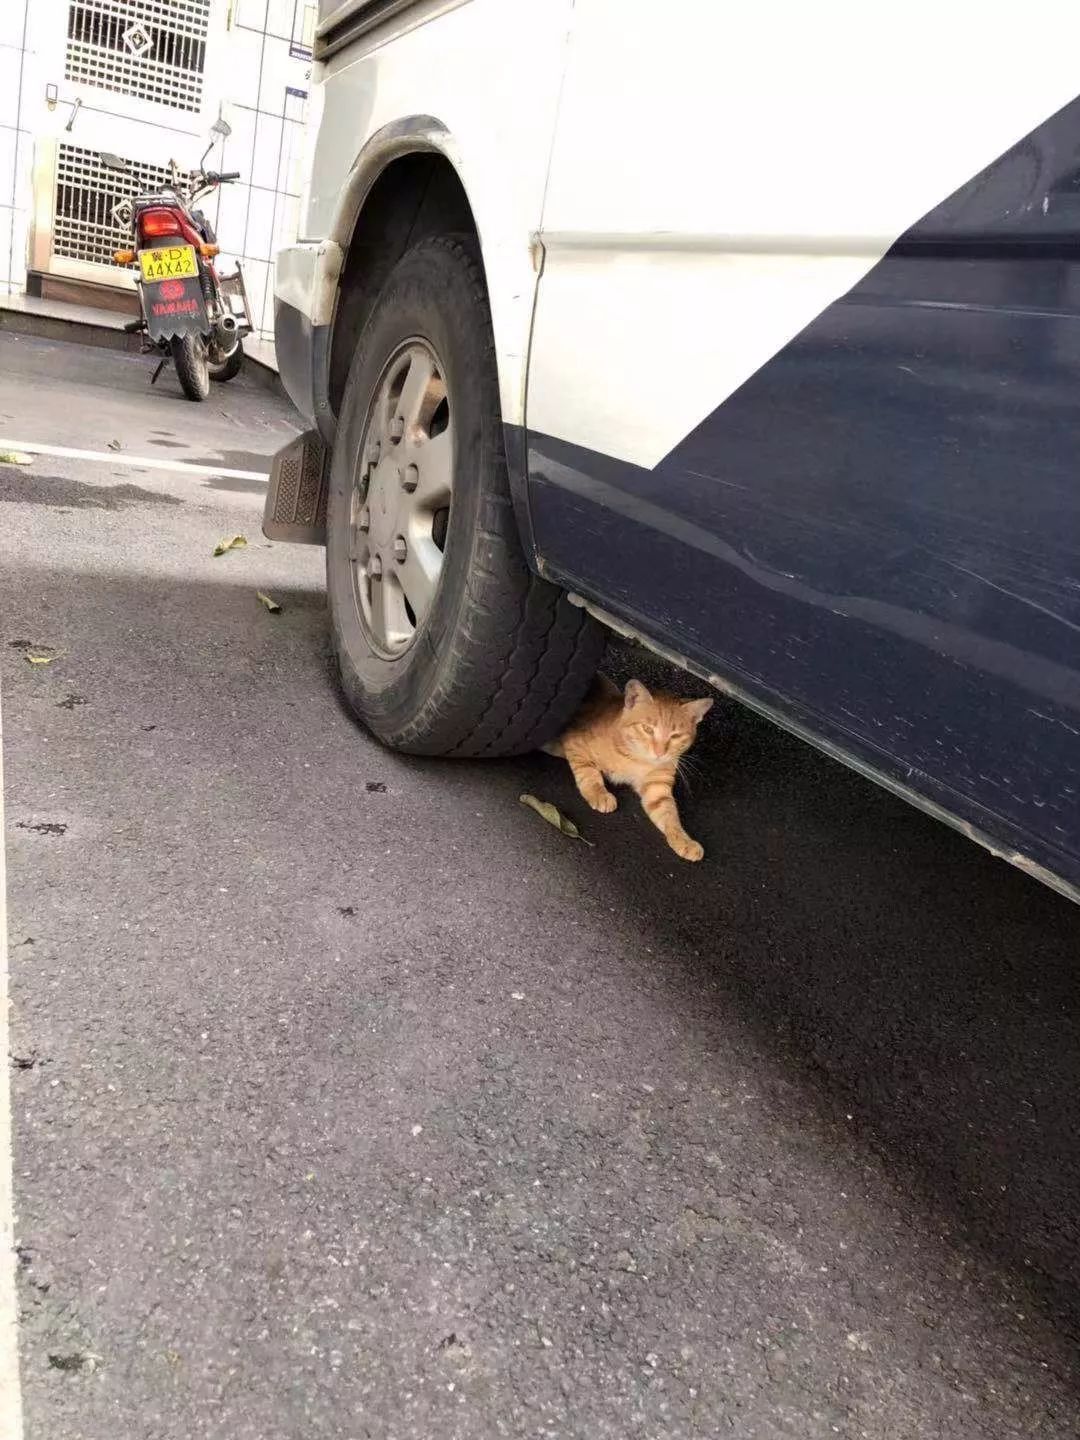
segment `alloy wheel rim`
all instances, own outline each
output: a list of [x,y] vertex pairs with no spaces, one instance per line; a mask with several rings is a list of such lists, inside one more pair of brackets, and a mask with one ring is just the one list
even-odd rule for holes
[[417,337],[404,342],[389,359],[374,390],[355,467],[350,510],[349,556],[358,613],[375,649],[384,658],[397,659],[412,646],[430,614],[443,570],[453,479],[453,425],[444,369],[431,343]]

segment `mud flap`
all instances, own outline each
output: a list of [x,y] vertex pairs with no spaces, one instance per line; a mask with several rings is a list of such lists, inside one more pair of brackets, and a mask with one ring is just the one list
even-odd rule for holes
[[195,276],[168,280],[142,286],[142,301],[149,337],[155,342],[189,334],[208,335],[210,328],[199,278]]
[[317,431],[309,429],[276,453],[273,460],[262,526],[263,533],[268,539],[297,543],[326,544],[326,508],[330,453]]

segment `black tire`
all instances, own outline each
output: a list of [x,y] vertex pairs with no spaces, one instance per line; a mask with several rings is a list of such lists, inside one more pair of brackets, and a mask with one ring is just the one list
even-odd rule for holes
[[221,383],[227,382],[239,374],[243,366],[244,360],[244,354],[241,340],[237,342],[235,348],[225,359],[221,364],[209,363],[209,374],[211,381]]
[[203,401],[208,397],[210,388],[209,365],[205,344],[200,336],[187,335],[173,338],[170,343],[172,356],[181,387],[188,400]]
[[[483,275],[472,246],[463,237],[429,237],[406,254],[394,269],[366,325],[347,379],[332,461],[327,518],[327,580],[333,640],[343,692],[352,711],[387,745],[412,754],[481,757],[513,755],[535,749],[559,733],[578,707],[597,668],[604,645],[604,630],[559,589],[530,572],[520,544],[508,483],[492,331]],[[411,336],[426,340],[443,360],[454,428],[453,490],[442,571],[430,612],[412,644],[398,658],[386,659],[373,647],[357,603],[349,554],[349,529],[356,464],[371,399],[388,358]]]

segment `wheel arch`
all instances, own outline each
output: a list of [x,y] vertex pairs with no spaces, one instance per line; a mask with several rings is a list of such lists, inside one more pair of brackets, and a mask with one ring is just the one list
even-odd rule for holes
[[325,252],[338,263],[323,276],[334,292],[325,297],[330,318],[325,382],[330,411],[337,414],[350,362],[359,337],[388,275],[409,246],[433,233],[467,233],[475,238],[483,267],[479,229],[460,170],[460,160],[448,128],[431,115],[416,115],[388,123],[368,139],[354,162],[339,199]]

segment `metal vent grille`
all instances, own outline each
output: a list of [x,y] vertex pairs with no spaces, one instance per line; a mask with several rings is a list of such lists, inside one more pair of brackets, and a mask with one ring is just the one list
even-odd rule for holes
[[[157,192],[169,184],[169,170],[165,167],[131,161],[129,170],[122,172],[104,167],[98,152],[62,142],[58,148],[53,233],[53,254],[71,259],[113,266],[112,252],[127,241],[130,233],[127,226],[118,225],[111,215],[114,206],[137,195]],[[190,183],[189,175],[180,174],[180,184]]]
[[200,111],[211,0],[70,0],[65,74],[68,79],[186,111]]

